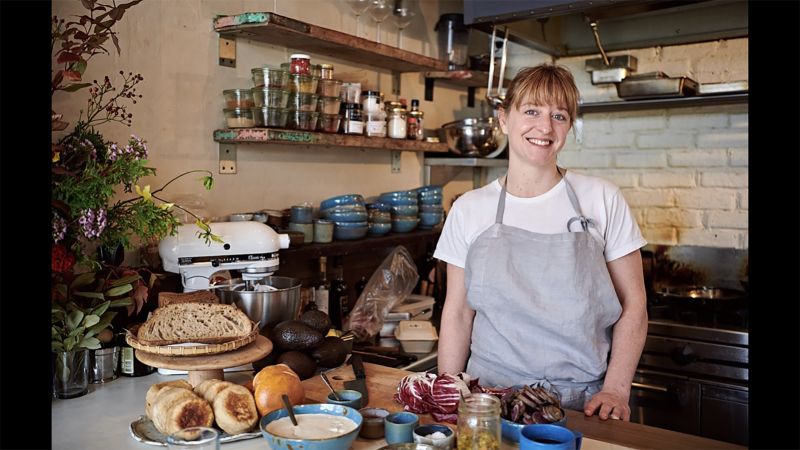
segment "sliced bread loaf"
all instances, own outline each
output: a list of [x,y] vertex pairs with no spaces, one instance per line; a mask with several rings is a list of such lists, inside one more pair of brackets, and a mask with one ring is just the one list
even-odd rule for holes
[[154,313],[140,328],[137,337],[140,343],[147,345],[167,345],[181,343],[204,343],[211,344],[222,343],[245,337],[252,331],[253,325],[246,314],[233,305],[223,304],[195,303],[180,303],[167,305],[156,309]]

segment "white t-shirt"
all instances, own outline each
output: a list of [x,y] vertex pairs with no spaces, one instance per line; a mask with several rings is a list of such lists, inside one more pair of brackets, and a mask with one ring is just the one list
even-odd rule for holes
[[[589,232],[603,244],[605,260],[609,262],[621,257],[647,244],[633,216],[618,187],[603,179],[568,171],[565,175],[575,193],[584,216],[596,221],[596,227],[589,227]],[[464,269],[468,250],[478,236],[495,223],[497,208],[501,187],[499,180],[494,180],[486,186],[467,192],[456,200],[448,214],[433,257]],[[570,202],[563,179],[546,193],[532,198],[521,198],[507,193],[502,223],[537,233],[554,234],[567,232],[567,222],[577,215]],[[575,221],[571,227],[573,231],[582,231],[579,222]]]

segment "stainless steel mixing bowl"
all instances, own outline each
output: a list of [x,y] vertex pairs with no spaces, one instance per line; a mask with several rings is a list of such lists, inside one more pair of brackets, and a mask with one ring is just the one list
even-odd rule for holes
[[461,156],[469,157],[494,158],[504,151],[507,143],[507,137],[502,131],[496,118],[492,117],[485,118],[469,118],[444,124],[439,131],[441,140],[446,140],[450,151]]
[[269,276],[257,283],[275,288],[275,290],[267,291],[246,290],[245,282],[241,279],[233,279],[215,286],[214,291],[225,304],[233,304],[246,313],[251,320],[259,323],[259,328],[263,330],[267,326],[272,327],[282,321],[294,319],[297,315],[300,305],[300,293],[301,283],[299,279],[277,276]]

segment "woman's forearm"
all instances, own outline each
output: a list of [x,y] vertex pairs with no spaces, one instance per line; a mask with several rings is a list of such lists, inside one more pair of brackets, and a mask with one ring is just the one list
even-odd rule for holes
[[464,269],[448,264],[447,269],[447,293],[444,307],[442,313],[438,346],[437,364],[439,373],[457,373],[465,370],[469,352],[474,311],[469,308],[466,302],[466,291],[464,283]]

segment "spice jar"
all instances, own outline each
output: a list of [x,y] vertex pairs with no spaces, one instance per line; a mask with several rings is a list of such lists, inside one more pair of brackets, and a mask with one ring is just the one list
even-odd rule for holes
[[406,109],[401,108],[393,108],[388,115],[387,118],[388,137],[396,139],[407,139]]
[[412,107],[411,111],[408,112],[407,121],[407,139],[423,141],[423,121],[424,113],[418,109],[419,105],[419,100],[413,99],[411,103]]
[[461,399],[458,408],[457,431],[457,450],[499,450],[501,434],[500,401],[495,395],[477,393]]
[[387,133],[387,128],[386,113],[380,109],[376,112],[367,112],[363,114],[365,121],[364,135],[371,137],[386,137]]
[[362,115],[358,104],[347,104],[345,110],[344,119],[342,122],[343,134],[351,134],[362,135],[364,129]]
[[290,57],[290,73],[297,75],[311,75],[310,56],[305,54],[292,54]]
[[323,79],[333,79],[334,67],[332,64],[320,64],[320,74],[319,76]]
[[364,113],[378,112],[381,108],[380,99],[380,92],[376,91],[363,91],[361,94],[361,99],[362,109]]

